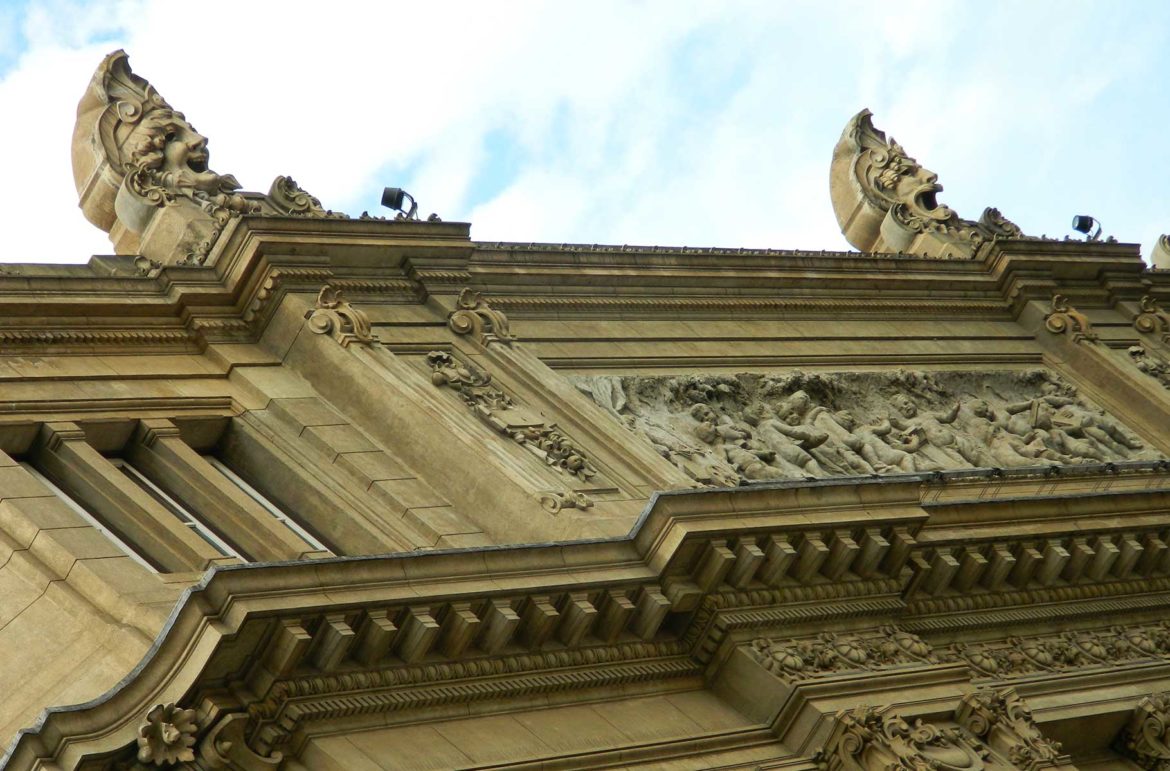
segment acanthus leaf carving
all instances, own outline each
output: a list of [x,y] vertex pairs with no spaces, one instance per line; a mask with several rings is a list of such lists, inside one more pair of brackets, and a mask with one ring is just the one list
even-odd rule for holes
[[890,707],[860,706],[837,714],[832,732],[826,744],[812,759],[820,771],[967,771],[982,771],[989,767],[986,762],[990,755],[986,747],[959,729],[943,728],[917,719],[912,726]]
[[365,313],[352,305],[345,299],[341,290],[327,284],[319,292],[315,308],[307,312],[306,317],[310,330],[317,334],[329,334],[344,347],[353,343],[366,344],[377,342],[369,320]]
[[495,342],[510,346],[516,341],[515,336],[511,334],[507,317],[503,312],[493,309],[480,293],[465,287],[459,294],[456,303],[458,308],[448,316],[448,326],[455,333],[461,335],[473,334],[485,345]]
[[748,649],[751,656],[773,675],[787,682],[796,682],[844,672],[871,671],[894,667],[930,664],[937,661],[931,646],[917,636],[892,626],[884,626],[874,632],[863,634],[844,634],[825,632],[812,638],[794,639],[785,643],[760,639],[754,640]]
[[433,351],[427,355],[427,362],[432,371],[432,383],[437,386],[452,388],[474,414],[489,426],[534,454],[548,465],[585,481],[596,475],[596,470],[584,452],[569,440],[557,426],[527,408],[516,405],[512,399],[492,382],[492,376],[474,365],[457,362],[449,352]]
[[282,175],[275,178],[267,194],[267,200],[276,210],[285,215],[310,218],[331,219],[348,219],[348,215],[324,209],[319,200],[300,187],[292,177]]
[[1012,687],[995,691],[982,690],[967,694],[961,701],[954,717],[958,724],[1022,771],[1037,771],[1067,762],[1067,757],[1062,755],[1060,743],[1044,737],[1037,725],[1027,704]]
[[1099,342],[1099,338],[1087,317],[1069,304],[1068,298],[1060,294],[1055,294],[1052,299],[1051,308],[1045,316],[1045,326],[1048,331],[1054,334],[1067,334],[1071,336],[1074,342]]
[[1117,738],[1115,746],[1118,751],[1144,769],[1151,771],[1170,771],[1170,691],[1144,696],[1136,706],[1127,724]]

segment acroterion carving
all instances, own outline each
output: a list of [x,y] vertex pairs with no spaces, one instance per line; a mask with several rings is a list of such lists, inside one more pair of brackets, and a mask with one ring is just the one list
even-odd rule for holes
[[1136,763],[1139,767],[1153,771],[1167,771],[1170,767],[1170,693],[1163,692],[1143,697],[1136,706],[1129,721],[1118,737],[1115,746],[1120,753]]
[[457,309],[448,315],[448,325],[453,332],[460,335],[473,334],[485,345],[495,342],[511,345],[517,340],[510,332],[507,318],[503,312],[493,309],[480,293],[465,287],[457,297]]
[[217,174],[208,167],[207,139],[194,130],[183,114],[173,109],[148,82],[130,70],[127,54],[119,50],[103,59],[79,105],[73,141],[73,168],[82,210],[92,223],[109,233],[119,253],[136,253],[164,263],[202,262],[230,217],[259,210],[259,204],[236,192],[240,186],[233,176]]
[[863,252],[900,252],[938,258],[971,258],[982,243],[999,238],[1023,238],[1020,229],[994,208],[987,208],[978,222],[962,219],[946,206],[938,203],[936,197],[943,188],[937,182],[937,175],[925,169],[895,141],[873,126],[869,110],[862,110],[847,125],[834,151],[830,185],[833,206],[842,232],[851,245]]
[[1075,342],[1087,341],[1098,342],[1099,338],[1093,329],[1090,321],[1085,315],[1071,306],[1065,296],[1057,294],[1052,297],[1051,309],[1045,316],[1045,327],[1054,334],[1069,334]]
[[1067,762],[1067,757],[1061,755],[1061,744],[1042,736],[1026,703],[1012,687],[995,691],[983,690],[967,694],[960,703],[955,716],[956,722],[963,728],[997,753],[1007,758],[1015,767],[1024,771],[1035,771]]
[[137,741],[138,745],[137,758],[142,763],[152,763],[158,766],[166,766],[181,762],[193,761],[195,757],[193,749],[197,727],[195,710],[177,707],[174,703],[156,705],[148,714],[146,720],[139,728]]
[[342,291],[326,284],[319,292],[315,308],[307,312],[306,317],[310,330],[317,334],[329,334],[344,347],[354,343],[368,344],[377,341],[368,318],[364,312],[356,308],[344,299]]
[[1073,387],[1042,371],[1027,373],[889,373],[850,373],[779,376],[744,375],[687,375],[674,377],[588,376],[574,379],[577,386],[698,483],[720,485],[793,478],[923,472],[972,467],[1020,467],[1159,458],[1130,430],[1084,400]]
[[889,707],[863,706],[837,713],[833,730],[825,746],[813,758],[819,770],[826,771],[982,771],[986,769],[1003,769],[1003,765],[991,761],[988,749],[972,737],[955,728],[941,728],[917,719],[912,726]]
[[312,218],[324,218],[347,219],[347,215],[341,213],[325,210],[318,199],[301,188],[292,177],[284,176],[276,176],[268,192],[267,197],[268,202],[278,211],[289,216],[296,216]]
[[229,222],[242,215],[261,214],[284,216],[345,218],[324,208],[289,177],[277,177],[267,196],[242,191],[234,176],[210,170],[207,140],[147,82],[130,69],[127,55],[121,49],[104,58],[80,102],[73,137],[73,171],[81,207],[88,220],[109,234],[118,254],[137,254],[163,265],[203,265]]
[[583,480],[593,477],[597,472],[583,451],[575,446],[554,423],[547,422],[539,415],[515,403],[507,394],[493,384],[491,376],[474,365],[458,363],[450,353],[433,350],[426,358],[432,372],[432,382],[437,386],[449,387],[457,393],[472,412],[488,425],[534,454],[548,465]]

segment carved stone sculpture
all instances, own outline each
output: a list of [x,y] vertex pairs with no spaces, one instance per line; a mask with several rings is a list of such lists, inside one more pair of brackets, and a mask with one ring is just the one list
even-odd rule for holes
[[315,308],[305,313],[309,328],[316,334],[329,334],[344,347],[354,343],[366,344],[376,342],[377,338],[373,335],[371,325],[366,314],[345,301],[342,291],[326,284],[319,292]]
[[1115,744],[1117,750],[1124,756],[1135,762],[1139,767],[1153,771],[1165,771],[1170,768],[1170,693],[1159,693],[1144,697],[1138,702],[1129,721],[1119,736]]
[[1150,354],[1144,347],[1140,346],[1131,346],[1128,350],[1128,354],[1135,367],[1157,380],[1166,388],[1170,388],[1170,365]]
[[1061,744],[1042,736],[1026,703],[1012,687],[995,691],[983,690],[968,694],[962,700],[954,716],[959,725],[1022,771],[1035,771],[1064,763],[1068,758],[1061,755]]
[[455,391],[474,414],[487,424],[537,456],[548,465],[585,481],[598,473],[583,451],[576,447],[560,430],[555,423],[550,423],[534,412],[516,404],[509,396],[492,383],[492,377],[474,365],[458,363],[451,354],[444,351],[432,351],[426,358],[432,372],[432,382],[437,386],[445,386]]
[[590,376],[574,379],[577,386],[698,483],[719,485],[795,478],[933,471],[971,467],[1032,467],[1159,458],[1135,433],[1083,399],[1070,385],[1041,370],[1025,373],[847,373],[779,376],[741,375],[686,375],[671,377]]
[[1075,342],[1098,342],[1099,338],[1093,329],[1091,323],[1085,315],[1071,306],[1065,296],[1057,294],[1052,297],[1051,310],[1045,315],[1045,327],[1054,334],[1069,334]]
[[510,332],[507,317],[500,311],[492,309],[480,293],[464,287],[457,299],[457,309],[448,316],[448,326],[454,333],[462,335],[473,334],[485,345],[496,342],[511,346],[516,338]]
[[243,192],[233,175],[216,173],[209,166],[208,142],[181,113],[174,109],[147,81],[131,71],[127,55],[121,49],[104,57],[79,104],[72,145],[73,172],[81,209],[88,220],[109,234],[118,254],[137,254],[164,265],[204,263],[227,224],[235,217],[251,214],[321,217],[345,217],[325,210],[288,177],[277,177],[268,196]]
[[993,208],[986,209],[978,222],[962,219],[949,208],[938,203],[936,197],[943,188],[937,182],[937,175],[925,169],[896,142],[874,127],[869,110],[862,110],[846,126],[833,154],[830,187],[834,210],[843,233],[851,245],[863,252],[903,252],[938,258],[971,258],[982,243],[997,238],[1023,238],[1020,229]]
[[814,761],[822,771],[971,771],[1005,767],[989,761],[990,754],[986,747],[970,736],[955,728],[943,728],[918,720],[912,726],[889,707],[862,706],[838,713],[833,730],[824,748],[814,756]]
[[193,761],[195,757],[193,749],[197,727],[195,710],[179,708],[173,702],[165,705],[159,704],[148,713],[146,720],[139,728],[137,759],[143,764],[152,763],[158,766],[168,766],[176,763]]

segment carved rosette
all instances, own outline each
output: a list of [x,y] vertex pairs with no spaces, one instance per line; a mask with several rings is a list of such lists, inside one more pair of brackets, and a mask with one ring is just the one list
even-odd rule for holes
[[495,342],[510,346],[517,340],[510,332],[507,316],[503,312],[492,309],[480,293],[464,287],[457,299],[457,309],[448,316],[448,326],[455,333],[461,335],[473,334],[484,346]]
[[[432,383],[455,391],[474,414],[493,429],[507,436],[550,466],[585,481],[598,473],[584,452],[562,433],[555,423],[551,423],[526,408],[516,405],[510,397],[492,383],[492,376],[477,367],[457,362],[449,352],[433,350],[426,358],[432,372]],[[548,508],[554,503],[544,504],[543,498],[541,503]]]
[[137,757],[140,763],[151,763],[161,767],[195,760],[194,748],[197,727],[195,710],[177,707],[174,703],[156,705],[148,714],[145,721],[139,728]]
[[1029,707],[1012,687],[996,691],[980,691],[966,695],[957,709],[955,718],[958,724],[1022,771],[1035,771],[1064,763],[1068,757],[1061,755],[1061,745],[1043,736],[1036,724]]
[[1057,294],[1052,297],[1051,309],[1045,316],[1045,326],[1048,331],[1054,334],[1069,334],[1076,343],[1086,341],[1095,343],[1099,341],[1098,335],[1094,331],[1088,318],[1069,304],[1068,299],[1063,295]]
[[309,329],[316,334],[328,334],[344,347],[353,343],[366,344],[377,342],[366,314],[346,301],[341,291],[327,284],[319,292],[315,308],[306,313]]
[[812,758],[821,771],[969,771],[983,771],[990,754],[983,745],[954,728],[943,728],[918,720],[912,726],[889,707],[861,707],[838,712],[833,730],[824,748]]
[[1119,736],[1115,744],[1117,750],[1142,768],[1154,771],[1170,771],[1170,693],[1163,692],[1144,697],[1138,702],[1128,723]]

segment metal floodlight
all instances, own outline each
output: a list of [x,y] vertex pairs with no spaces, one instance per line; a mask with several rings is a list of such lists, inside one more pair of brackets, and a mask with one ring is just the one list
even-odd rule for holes
[[1088,215],[1075,215],[1072,221],[1072,228],[1078,232],[1088,235],[1088,241],[1094,241],[1098,240],[1101,234],[1101,224],[1094,218]]
[[[385,187],[383,193],[381,201],[382,206],[401,212],[405,219],[417,219],[417,204],[411,195],[401,188],[393,187]],[[404,208],[405,201],[409,201],[409,208]]]

